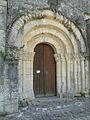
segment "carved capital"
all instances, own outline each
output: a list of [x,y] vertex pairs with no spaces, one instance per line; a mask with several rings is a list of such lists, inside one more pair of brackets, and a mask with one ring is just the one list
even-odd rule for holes
[[59,62],[61,59],[60,54],[54,54],[55,60],[57,62]]
[[61,54],[61,60],[64,61],[65,61],[65,54]]
[[84,61],[85,60],[85,56],[81,54],[79,56],[81,61]]
[[30,52],[22,51],[24,52],[20,53],[20,59],[24,61],[32,61],[34,57],[35,53],[36,52]]
[[74,56],[71,54],[67,54],[69,53],[65,54],[66,59],[67,61],[70,60],[74,60]]
[[75,61],[79,61],[80,60],[80,56],[78,54],[74,54],[73,56]]

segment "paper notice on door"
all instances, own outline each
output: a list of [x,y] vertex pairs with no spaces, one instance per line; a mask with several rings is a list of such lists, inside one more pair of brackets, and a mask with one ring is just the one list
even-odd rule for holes
[[39,74],[40,72],[40,70],[37,70],[36,73]]

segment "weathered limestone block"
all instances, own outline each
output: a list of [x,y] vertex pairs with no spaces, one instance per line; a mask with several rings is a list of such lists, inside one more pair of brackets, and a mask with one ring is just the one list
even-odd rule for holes
[[18,103],[17,105],[18,101],[17,99],[15,100],[14,98],[13,100],[6,104],[4,104],[6,114],[7,113],[11,113],[18,112]]
[[5,68],[4,72],[5,71],[4,73],[5,75],[4,84],[4,112],[7,113],[11,113],[19,111],[18,110],[18,91],[17,88],[18,90],[17,83],[17,76],[16,78],[17,74],[16,76],[17,72],[15,71],[16,69],[16,65],[12,64],[14,65],[10,65],[10,63],[7,65],[6,63]]
[[3,94],[4,92],[2,83],[0,83],[0,111],[2,114],[3,110],[4,98]]
[[5,47],[5,43],[6,29],[6,18],[7,10],[6,12],[7,8],[7,2],[3,0],[1,0],[0,3],[0,50],[4,51]]
[[1,0],[0,2],[0,6],[6,7],[7,5],[7,4],[6,0]]
[[5,31],[4,30],[0,30],[0,50],[3,51],[5,50]]
[[1,52],[0,57],[0,114],[4,112],[4,72],[3,74],[4,70],[4,60],[3,62],[4,58],[3,60],[5,49],[6,35],[6,16],[7,10],[6,12],[7,8],[7,2],[4,0],[0,0],[0,54]]

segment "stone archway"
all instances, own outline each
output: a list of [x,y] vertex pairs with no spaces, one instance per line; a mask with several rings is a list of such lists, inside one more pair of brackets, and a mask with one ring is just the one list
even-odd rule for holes
[[[63,95],[67,96],[67,93],[73,92],[74,95],[78,94],[82,91],[86,93],[88,93],[88,81],[89,83],[88,76],[88,64],[87,55],[87,51],[83,36],[79,30],[75,25],[75,24],[70,21],[60,14],[55,14],[51,11],[49,10],[45,10],[43,11],[39,11],[38,15],[31,15],[30,13],[26,14],[20,18],[19,19],[19,20],[14,23],[10,34],[9,37],[9,41],[10,45],[13,45],[18,47],[19,49],[23,44],[24,48],[20,51],[20,55],[19,66],[18,65],[19,71],[19,96],[21,99],[24,98],[28,98],[32,99],[34,98],[33,85],[33,61],[35,53],[34,50],[35,46],[40,43],[43,43],[51,45],[55,52],[54,56],[56,61],[56,68],[57,74],[56,72],[57,88],[57,92],[59,96],[63,94]],[[18,34],[21,29],[23,29],[23,34]],[[19,42],[20,44],[17,43]]]
[[[19,68],[24,71],[20,71],[22,72],[21,73],[21,74],[26,76],[22,76],[20,74],[20,78],[18,78],[24,81],[20,81],[21,85],[20,85],[21,87],[19,87],[20,95],[21,95],[20,98],[26,98],[30,97],[28,98],[32,99],[34,98],[33,83],[33,66],[34,56],[35,54],[34,49],[38,44],[42,43],[50,45],[53,49],[55,53],[54,55],[56,63],[56,67],[57,71],[56,76],[59,76],[57,77],[56,77],[56,81],[57,85],[55,86],[59,86],[55,89],[57,89],[57,94],[60,95],[60,87],[61,79],[59,73],[59,67],[58,60],[56,60],[61,58],[58,58],[58,54],[60,51],[60,47],[58,43],[53,39],[43,35],[39,35],[41,36],[35,38],[29,43],[28,44],[27,48],[29,52],[25,52],[21,53],[21,60],[18,62],[20,63],[19,66],[20,64]],[[22,85],[26,85],[24,86],[23,87],[23,92],[22,90]],[[63,49],[65,49],[61,47],[61,51]],[[24,69],[21,69],[21,65],[23,68]],[[32,42],[35,41],[37,42]],[[23,74],[22,73],[23,72]]]

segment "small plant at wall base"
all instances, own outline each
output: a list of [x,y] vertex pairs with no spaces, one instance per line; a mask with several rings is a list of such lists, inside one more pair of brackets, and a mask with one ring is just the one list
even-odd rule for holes
[[2,112],[1,114],[0,112],[0,116],[4,117],[9,114],[6,113],[8,112]]
[[81,97],[85,97],[85,93],[81,91],[80,93]]
[[[0,56],[3,61],[13,61],[17,59],[16,56],[17,58],[17,51],[11,50],[11,53],[6,53],[2,51],[0,51]],[[14,50],[14,47],[13,48]]]
[[6,57],[6,54],[4,52],[0,51],[0,56],[4,61]]

